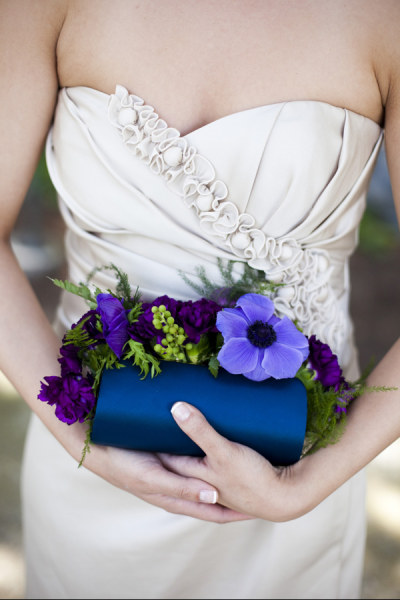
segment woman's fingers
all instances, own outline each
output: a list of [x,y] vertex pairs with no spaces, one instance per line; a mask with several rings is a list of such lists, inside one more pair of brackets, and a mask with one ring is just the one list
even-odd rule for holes
[[218,500],[218,491],[214,486],[191,475],[186,477],[166,469],[156,455],[143,452],[129,452],[114,448],[108,448],[107,450],[115,467],[113,470],[115,475],[118,479],[123,478],[126,490],[136,495],[161,495],[192,502],[199,502],[209,504],[215,504]]
[[195,457],[170,454],[164,453],[159,453],[158,456],[163,465],[169,470],[182,476],[191,477],[202,479],[208,475],[208,465],[206,465],[203,459]]
[[203,450],[206,455],[210,455],[217,459],[220,458],[224,459],[228,457],[231,452],[234,444],[219,434],[207,421],[203,414],[193,406],[184,402],[177,402],[172,407],[171,412],[176,422],[183,431]]
[[226,523],[247,520],[254,518],[236,511],[217,504],[203,504],[164,496],[152,495],[146,496],[145,494],[142,499],[161,508],[171,513],[183,515],[211,522],[220,523]]

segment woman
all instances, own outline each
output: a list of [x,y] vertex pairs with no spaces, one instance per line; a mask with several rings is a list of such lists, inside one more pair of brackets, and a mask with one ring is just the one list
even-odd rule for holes
[[[34,0],[30,2],[1,1],[1,93],[3,146],[1,188],[1,329],[7,342],[1,346],[0,366],[36,414],[31,423],[25,453],[23,492],[29,597],[254,598],[357,598],[361,581],[365,525],[363,467],[400,435],[400,392],[386,392],[383,400],[367,394],[353,405],[342,441],[279,471],[254,451],[220,437],[190,403],[176,404],[173,415],[182,430],[207,452],[205,460],[131,452],[96,445],[85,461],[85,469],[77,469],[86,427],[59,423],[50,407],[37,401],[38,383],[43,376],[60,372],[57,360],[61,331],[83,313],[83,305],[63,297],[54,334],[10,250],[9,237],[50,128],[47,147],[48,164],[67,227],[66,248],[70,278],[79,281],[94,267],[114,260],[149,295],[191,296],[177,273],[179,267],[191,276],[200,264],[216,275],[216,258],[244,257],[247,237],[217,236],[202,225],[202,209],[192,210],[166,181],[124,143],[124,128],[135,127],[141,97],[156,108],[139,122],[139,135],[149,141],[146,123],[159,115],[175,132],[178,151],[186,144],[204,156],[214,176],[226,183],[230,200],[241,214],[251,214],[262,236],[286,252],[266,259],[278,264],[282,278],[293,277],[292,296],[282,299],[294,315],[306,309],[305,333],[317,332],[334,347],[349,379],[358,374],[348,309],[347,261],[355,245],[367,185],[385,128],[387,156],[396,203],[400,197],[400,90],[399,5],[395,0],[346,2],[234,0],[165,0],[161,2]],[[370,384],[399,386],[400,346],[397,342],[370,376]],[[310,268],[301,274],[292,258],[295,251],[310,259]],[[127,121],[122,108],[134,108]],[[308,300],[317,288],[313,309]],[[96,283],[113,283],[99,277]]]

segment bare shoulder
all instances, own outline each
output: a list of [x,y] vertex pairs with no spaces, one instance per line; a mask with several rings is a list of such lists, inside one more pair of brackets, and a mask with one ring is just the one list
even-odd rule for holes
[[30,43],[33,38],[40,41],[44,44],[50,44],[57,40],[60,31],[66,14],[68,4],[67,0],[30,0],[27,2],[23,0],[0,0],[0,28],[2,39],[8,42],[13,38],[19,38],[22,34],[26,40],[29,48]]
[[381,94],[383,107],[388,107],[393,97],[394,88],[398,88],[400,83],[400,2],[397,0],[368,0],[363,2],[363,6],[365,11],[363,18],[366,24],[366,32],[370,41],[370,48],[376,76]]
[[0,196],[1,200],[0,237],[7,236],[12,227],[32,177],[46,137],[53,116],[57,98],[58,84],[56,61],[56,49],[58,36],[62,26],[66,5],[63,0],[0,0],[0,104],[2,108],[0,115],[0,129],[2,137],[2,147],[8,150],[2,153],[0,164]]
[[370,33],[374,35],[374,49],[375,55],[374,60],[376,76],[380,88],[385,114],[384,120],[386,152],[394,199],[398,214],[400,218],[400,2],[396,0],[382,0],[374,2],[369,2],[373,22]]

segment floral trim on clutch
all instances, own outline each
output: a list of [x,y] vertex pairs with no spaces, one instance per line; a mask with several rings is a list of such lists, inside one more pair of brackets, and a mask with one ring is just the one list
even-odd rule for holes
[[[65,333],[60,351],[61,376],[44,376],[38,398],[52,406],[58,419],[69,425],[78,422],[88,422],[89,426],[80,466],[90,448],[92,423],[103,369],[121,369],[127,362],[138,368],[142,377],[155,377],[161,372],[163,360],[195,364],[206,364],[216,378],[220,368],[255,381],[298,377],[306,387],[308,410],[306,431],[302,456],[338,441],[344,429],[349,404],[367,390],[384,390],[392,388],[366,387],[366,374],[355,382],[347,382],[343,375],[336,356],[327,345],[312,335],[308,337],[286,316],[278,317],[270,296],[277,285],[259,278],[256,271],[247,266],[240,281],[233,282],[230,267],[224,269],[220,263],[220,270],[229,286],[215,287],[202,275],[207,295],[197,300],[182,301],[162,294],[151,302],[141,302],[139,289],[133,294],[126,274],[113,264],[94,270],[86,284],[76,285],[68,281],[52,280],[56,285],[85,299],[90,309]],[[118,283],[115,291],[88,288],[93,273],[103,269],[114,270]]]

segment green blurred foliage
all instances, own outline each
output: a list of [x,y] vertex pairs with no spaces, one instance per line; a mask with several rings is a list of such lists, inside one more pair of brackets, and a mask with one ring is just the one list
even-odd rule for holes
[[359,250],[365,254],[377,259],[384,258],[392,251],[398,247],[400,243],[400,237],[399,232],[395,225],[386,221],[375,211],[368,206],[360,223],[359,236]]
[[30,187],[30,193],[37,197],[40,197],[42,202],[49,208],[53,207],[57,209],[57,195],[49,176],[46,163],[44,151],[41,156]]

